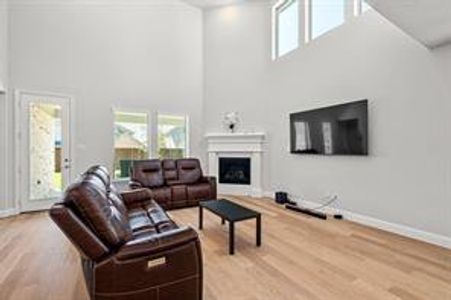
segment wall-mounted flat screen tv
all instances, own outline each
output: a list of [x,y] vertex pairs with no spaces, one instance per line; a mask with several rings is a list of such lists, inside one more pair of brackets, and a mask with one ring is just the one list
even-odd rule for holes
[[344,155],[368,155],[368,100],[359,101],[290,114],[290,146],[292,154]]

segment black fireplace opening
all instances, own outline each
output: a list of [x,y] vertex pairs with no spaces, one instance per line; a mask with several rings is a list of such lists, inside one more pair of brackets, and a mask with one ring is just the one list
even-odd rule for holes
[[219,159],[219,183],[224,184],[249,185],[251,184],[251,158],[229,158],[223,157]]

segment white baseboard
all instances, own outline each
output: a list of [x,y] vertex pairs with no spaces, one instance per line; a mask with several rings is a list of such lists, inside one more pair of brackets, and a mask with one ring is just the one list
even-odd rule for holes
[[[345,219],[361,224],[397,234],[443,247],[451,249],[451,237],[441,235],[421,230],[415,228],[400,224],[393,223],[364,215],[345,210],[338,210],[334,208],[326,208],[321,210],[328,214],[332,214],[339,213],[343,215]],[[300,201],[296,199],[292,199],[308,208],[312,208],[320,206],[321,204],[309,201]],[[263,196],[273,198],[274,196],[274,192],[265,192]]]
[[0,218],[4,218],[12,216],[19,214],[19,211],[15,208],[10,208],[12,209],[0,210]]

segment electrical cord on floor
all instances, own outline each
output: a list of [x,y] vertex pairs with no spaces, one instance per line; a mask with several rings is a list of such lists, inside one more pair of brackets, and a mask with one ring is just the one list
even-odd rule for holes
[[331,205],[337,201],[338,200],[338,196],[334,195],[329,201],[324,204],[319,206],[315,208],[311,208],[314,210],[318,210],[329,207]]
[[[333,195],[330,200],[323,204],[317,207],[311,208],[310,209],[314,211],[317,211],[328,207],[334,203],[338,201],[338,197],[337,195]],[[343,219],[343,215],[341,214],[335,214],[333,215],[335,219]],[[297,195],[292,195],[292,194],[289,196],[294,196],[296,200],[297,199],[303,199],[300,197],[295,196]]]

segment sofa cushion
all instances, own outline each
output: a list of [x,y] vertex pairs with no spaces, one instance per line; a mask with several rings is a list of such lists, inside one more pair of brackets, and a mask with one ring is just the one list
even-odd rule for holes
[[162,233],[170,231],[178,228],[178,226],[172,221],[168,222],[160,223],[157,227],[158,233]]
[[131,174],[131,179],[141,184],[143,187],[152,188],[160,187],[164,185],[164,179],[162,166],[161,161],[157,159],[152,159],[154,160],[134,161]]
[[149,217],[152,221],[157,227],[163,223],[168,223],[172,221],[170,219],[164,210],[154,201],[153,201],[145,207],[146,210]]
[[101,179],[108,189],[111,183],[110,177],[108,171],[106,167],[98,165],[97,165],[90,168],[86,171],[86,174],[94,175]]
[[164,174],[164,178],[166,182],[170,181],[174,181],[178,180],[176,163],[175,160],[171,159],[164,159],[162,162],[163,170]]
[[132,238],[132,231],[128,221],[128,217],[119,211],[107,196],[104,185],[97,183],[95,178],[90,175],[83,177],[83,180],[73,185],[66,190],[64,200],[67,206],[74,208],[77,213],[81,215],[88,225],[98,236],[105,244],[115,247],[119,246]]
[[155,225],[156,230],[157,229],[158,233],[161,233],[172,230],[179,227],[169,218],[169,217],[165,211],[156,203],[153,200],[153,202],[147,205],[146,208],[148,214],[150,218]]
[[127,210],[121,197],[116,188],[112,185],[108,171],[105,166],[93,166],[86,171],[84,176],[86,181],[88,179],[95,184],[100,188],[104,190],[107,196],[111,202],[119,211],[119,212],[125,216],[127,216]]
[[156,188],[152,189],[152,198],[159,203],[163,205],[171,201],[172,196],[171,193],[171,188],[169,187],[162,187],[160,188]]
[[154,223],[152,221],[149,217],[145,209],[139,208],[141,209],[136,209],[129,211],[128,217],[130,226],[133,232],[133,233],[140,232],[143,230],[152,229],[156,228],[155,227]]
[[190,184],[192,184],[198,182],[202,177],[202,171],[200,165],[200,163],[198,159],[180,159],[175,163],[177,164],[178,178],[181,183]]
[[108,193],[108,197],[109,199],[112,203],[119,211],[121,214],[126,215],[127,215],[127,209],[119,193],[118,194],[115,190],[113,191],[109,191]]

